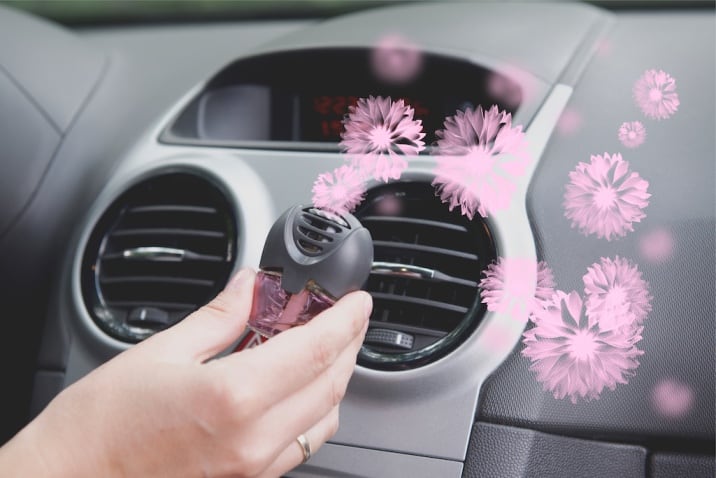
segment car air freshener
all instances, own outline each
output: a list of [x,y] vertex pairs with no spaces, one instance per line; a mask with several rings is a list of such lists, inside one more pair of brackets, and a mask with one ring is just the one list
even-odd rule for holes
[[287,210],[272,227],[266,239],[255,284],[253,304],[248,324],[251,329],[265,337],[269,337],[295,326],[305,324],[316,315],[334,304],[337,299],[349,292],[360,289],[368,277],[373,261],[373,246],[370,232],[351,214],[338,215],[315,207],[297,205]]

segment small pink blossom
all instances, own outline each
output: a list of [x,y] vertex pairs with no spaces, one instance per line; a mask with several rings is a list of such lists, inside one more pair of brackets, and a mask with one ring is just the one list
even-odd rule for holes
[[348,165],[343,165],[332,172],[320,174],[315,182],[312,190],[313,194],[313,203],[316,207],[328,210],[340,215],[347,213],[352,212],[355,208],[364,198],[366,191],[365,181],[362,175],[355,169]]
[[618,133],[618,138],[625,147],[631,148],[635,148],[644,143],[646,136],[646,130],[641,122],[637,121],[633,121],[631,122],[624,122],[620,127]]
[[626,259],[616,256],[615,259],[601,257],[600,263],[593,263],[583,277],[587,315],[599,321],[602,330],[635,326],[641,324],[651,310],[651,296],[648,289],[648,283],[642,279],[641,273],[636,266]]
[[666,229],[662,228],[657,228],[643,234],[639,240],[639,250],[642,258],[649,262],[658,264],[663,263],[669,260],[673,257],[675,245],[675,241],[673,233]]
[[580,398],[587,400],[598,399],[604,388],[614,390],[617,384],[625,384],[639,364],[637,358],[644,353],[634,345],[641,340],[641,328],[634,328],[627,331],[616,329],[602,330],[598,321],[585,315],[582,300],[576,292],[566,293],[558,290],[547,307],[535,313],[535,326],[523,334],[524,349],[521,353],[532,361],[530,368],[537,376],[537,380],[558,399],[569,397],[573,404]]
[[563,136],[570,136],[575,134],[582,126],[583,122],[583,118],[580,112],[572,107],[566,107],[562,113],[557,123],[556,128],[558,133]]
[[496,65],[495,72],[489,73],[486,84],[487,91],[493,99],[510,109],[515,109],[524,103],[531,101],[536,98],[539,86],[536,78],[525,69],[521,68],[514,62],[509,62]]
[[509,207],[515,187],[515,180],[523,175],[530,160],[526,139],[521,126],[512,127],[511,114],[499,110],[495,105],[486,111],[479,106],[474,110],[457,111],[456,115],[447,118],[444,123],[444,129],[436,132],[438,138],[436,151],[438,155],[433,184],[442,201],[449,203],[450,210],[459,205],[463,214],[472,219],[477,211],[483,218],[495,212]]
[[506,313],[514,320],[525,324],[529,317],[539,308],[543,308],[553,296],[555,284],[553,273],[544,261],[538,262],[533,259],[511,258],[501,258],[491,264],[482,273],[485,277],[480,281],[481,297],[483,303],[487,304],[488,310],[497,312]]
[[388,83],[399,84],[403,84],[412,80],[421,72],[423,64],[423,55],[418,46],[407,38],[397,34],[391,34],[380,38],[377,43],[371,54],[371,61],[373,70],[378,78]]
[[400,216],[402,213],[405,207],[404,201],[400,198],[393,194],[388,194],[382,197],[381,197],[376,206],[376,212],[381,215],[386,216]]
[[662,416],[671,419],[681,418],[688,414],[693,407],[695,395],[693,389],[688,385],[677,379],[671,378],[666,378],[659,381],[653,389],[651,397],[654,410]]
[[375,97],[371,96],[367,98],[360,98],[355,106],[349,106],[349,113],[343,122],[345,128],[341,135],[342,140],[340,144],[349,156],[352,164],[364,175],[387,182],[391,179],[399,179],[402,173],[407,167],[406,157],[416,155],[424,149],[422,121],[414,119],[414,109],[406,104],[402,99],[394,102],[391,98]]
[[650,69],[645,71],[641,77],[636,81],[633,87],[633,94],[637,105],[647,117],[654,119],[666,119],[673,115],[677,110],[680,104],[676,88],[675,79],[662,70]]
[[577,227],[584,235],[595,234],[600,238],[606,238],[609,242],[614,238],[626,236],[627,232],[633,231],[633,222],[639,222],[646,216],[643,210],[648,204],[650,195],[647,191],[649,183],[634,172],[629,169],[629,163],[623,160],[620,154],[593,155],[589,164],[580,162],[575,169],[569,173],[570,182],[566,185],[564,197],[565,216],[572,221],[572,227]]
[[491,96],[509,108],[516,108],[521,104],[523,97],[522,89],[518,83],[503,75],[495,73],[491,73],[487,82],[487,89]]
[[601,57],[607,57],[611,55],[613,51],[614,46],[612,42],[607,38],[602,38],[597,42],[596,47],[596,54]]

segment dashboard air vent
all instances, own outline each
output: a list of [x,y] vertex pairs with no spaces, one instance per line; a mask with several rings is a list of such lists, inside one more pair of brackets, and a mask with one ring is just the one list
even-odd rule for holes
[[364,345],[359,355],[359,363],[367,367],[386,370],[399,370],[421,366],[436,360],[457,347],[475,328],[486,311],[479,299],[478,286],[482,270],[496,258],[494,241],[486,223],[479,216],[470,221],[457,210],[452,211],[435,196],[433,187],[428,183],[399,182],[372,189],[355,214],[371,233],[374,243],[374,265],[370,276],[364,288],[374,297],[374,308]]
[[82,286],[85,303],[93,319],[106,333],[120,340],[136,342],[174,324],[208,301],[223,288],[231,272],[236,254],[236,226],[230,204],[219,188],[207,179],[191,173],[168,173],[145,180],[126,191],[108,208],[95,227],[85,250],[82,268]]

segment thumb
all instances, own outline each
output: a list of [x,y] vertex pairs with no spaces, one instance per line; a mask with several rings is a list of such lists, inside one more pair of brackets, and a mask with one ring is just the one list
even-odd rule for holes
[[224,350],[237,339],[244,330],[251,310],[255,273],[250,269],[242,269],[229,282],[223,291],[218,294],[213,300],[187,317],[183,321],[145,341],[146,346],[160,347],[163,355],[181,361],[191,360],[197,362],[204,362]]

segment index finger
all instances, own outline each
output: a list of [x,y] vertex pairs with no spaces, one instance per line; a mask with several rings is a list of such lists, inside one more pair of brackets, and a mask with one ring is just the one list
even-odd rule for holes
[[[219,360],[232,376],[231,380],[239,386],[261,392],[263,399],[262,405],[268,408],[285,397],[309,384],[328,368],[347,347],[362,333],[372,309],[372,299],[370,295],[361,291],[346,295],[330,308],[318,315],[305,325],[288,330],[272,338],[260,346],[225,357]],[[257,374],[256,366],[261,367]]]

